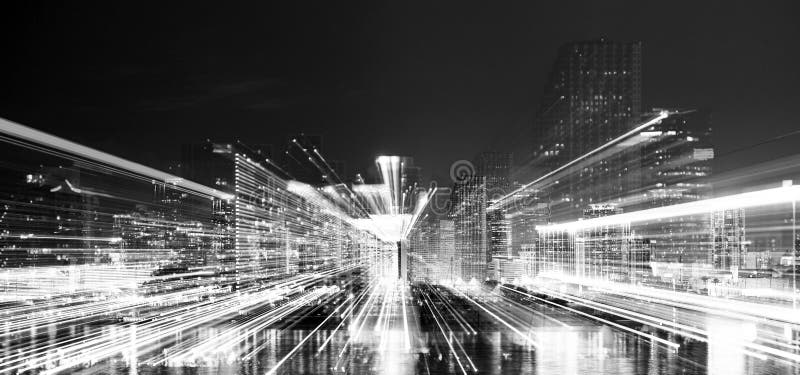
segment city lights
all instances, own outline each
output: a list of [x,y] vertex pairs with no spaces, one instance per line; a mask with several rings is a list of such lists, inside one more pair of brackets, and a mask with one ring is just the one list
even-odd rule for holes
[[[490,5],[293,3],[245,4],[137,5],[27,2],[6,7],[3,83],[0,117],[0,375],[125,374],[338,374],[665,374],[800,374],[800,159],[796,102],[797,12],[785,5],[658,4],[509,4],[494,10]],[[556,40],[571,35],[589,39]]]

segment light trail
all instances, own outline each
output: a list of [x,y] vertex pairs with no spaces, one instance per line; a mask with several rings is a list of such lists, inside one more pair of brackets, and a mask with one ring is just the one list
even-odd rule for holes
[[465,318],[464,319],[461,315],[446,297],[441,294],[436,288],[429,285],[428,291],[432,292],[432,294],[436,295],[451,315],[462,328],[466,332],[476,335],[479,333],[474,329]]
[[510,198],[514,197],[519,193],[545,180],[562,172],[568,168],[577,164],[600,152],[609,148],[619,143],[640,132],[648,127],[658,123],[670,115],[670,111],[660,111],[658,115],[647,121],[635,127],[629,131],[583,155],[528,183],[503,196],[494,202],[492,202],[488,205],[487,210],[493,210],[502,207],[501,205]]
[[267,375],[271,375],[276,373],[276,372],[285,362],[289,360],[294,353],[302,347],[305,342],[309,340],[323,325],[335,315],[331,314],[321,323],[315,328],[307,335],[287,354],[274,366],[270,370],[266,372]]
[[406,286],[402,284],[401,289],[401,301],[400,301],[402,308],[403,322],[405,350],[411,350],[411,339],[409,331],[408,319],[408,315],[406,307],[406,301],[405,292]]
[[[546,294],[555,296],[601,311],[642,323],[656,328],[662,330],[672,332],[681,336],[688,337],[698,341],[716,343],[709,339],[710,335],[707,330],[648,315],[642,314],[612,306],[608,304],[601,304],[590,300],[569,295],[546,289],[540,289]],[[749,342],[739,340],[735,342],[742,347],[751,350],[739,349],[741,353],[765,360],[766,356],[757,352],[767,353],[773,356],[795,362],[800,361],[800,356],[783,350],[779,350],[765,345],[760,345]],[[670,306],[685,308],[692,308],[688,305],[673,305]],[[650,300],[649,303],[657,303],[657,301]],[[523,292],[515,291],[519,293]]]
[[[576,314],[581,315],[600,322],[628,332],[640,336],[653,340],[673,349],[673,350],[677,350],[681,345],[670,341],[662,339],[653,335],[647,334],[619,324],[610,321],[590,314],[585,313],[575,309],[560,305],[550,301],[525,293],[516,290],[510,289],[509,290],[525,295],[530,298],[561,308]],[[521,332],[515,331],[519,334],[524,336]]]
[[[691,324],[684,323],[687,319],[681,318],[682,322],[677,322],[671,309],[678,308],[687,311],[702,313],[711,318],[720,317],[748,322],[754,325],[769,325],[796,324],[797,315],[792,309],[775,306],[766,309],[762,306],[740,301],[721,301],[712,297],[695,296],[652,288],[637,287],[600,280],[582,280],[583,285],[592,285],[591,289],[601,292],[595,299],[600,302],[544,288],[538,288],[544,293],[581,304],[593,309],[629,319],[703,342],[710,342],[710,336],[704,321]],[[747,355],[763,358],[765,353],[790,362],[800,362],[800,356],[792,352],[796,346],[773,339],[757,336],[752,339],[761,340],[765,345],[740,340],[736,343],[745,349],[740,350]],[[630,304],[637,301],[646,302],[650,310],[655,306],[664,306],[669,310],[660,318],[650,313],[640,313],[614,306],[621,304]],[[611,300],[615,296],[623,297],[623,300]],[[571,278],[567,281],[573,283],[578,280]],[[785,321],[790,318],[796,321]]]
[[[0,251],[4,269],[0,270],[0,339],[4,340],[0,371],[55,373],[86,369],[124,359],[132,371],[137,365],[174,367],[258,361],[272,343],[254,338],[276,327],[275,340],[306,319],[323,319],[269,366],[270,375],[292,367],[291,361],[306,347],[319,359],[333,352],[334,372],[345,371],[369,348],[383,362],[374,366],[389,372],[400,356],[414,356],[415,340],[426,350],[423,336],[416,336],[415,310],[427,314],[432,318],[435,350],[447,356],[447,363],[466,374],[480,370],[469,353],[479,332],[459,305],[522,338],[530,352],[547,348],[546,334],[532,328],[534,319],[574,333],[569,324],[498,292],[508,290],[536,301],[597,322],[677,351],[682,345],[605,318],[605,313],[712,347],[728,344],[738,346],[730,351],[760,359],[799,363],[796,334],[800,319],[788,301],[796,301],[797,289],[761,292],[751,288],[732,298],[718,298],[734,288],[730,280],[715,296],[690,294],[678,289],[674,275],[669,289],[666,274],[694,272],[689,265],[609,256],[614,252],[632,254],[644,230],[630,224],[665,225],[689,216],[736,209],[748,209],[748,220],[761,219],[762,226],[747,228],[751,237],[795,230],[794,217],[776,215],[772,206],[794,204],[800,196],[800,186],[791,185],[652,209],[571,222],[526,227],[540,239],[529,251],[524,275],[504,278],[537,291],[528,293],[502,285],[492,293],[481,290],[480,277],[462,288],[457,271],[446,275],[441,260],[458,258],[455,250],[430,263],[418,253],[408,258],[436,273],[443,288],[421,281],[417,310],[397,274],[396,240],[407,240],[432,210],[430,202],[441,191],[434,189],[415,197],[409,189],[401,188],[403,164],[400,157],[381,157],[376,161],[385,181],[376,185],[318,187],[281,179],[258,160],[238,151],[230,155],[230,191],[207,188],[122,159],[102,159],[106,154],[55,138],[0,124],[8,144],[63,159],[65,168],[20,169],[27,177],[14,186],[28,195],[0,197]],[[708,246],[705,227],[686,227],[680,246]],[[728,336],[713,330],[713,320],[744,322],[741,334]],[[320,153],[303,149],[312,165],[342,182]],[[562,167],[568,169],[625,141],[621,137]],[[490,205],[494,209],[503,206],[551,173]],[[652,244],[671,240],[672,234],[665,231],[646,236]],[[620,282],[623,267],[642,272]],[[731,279],[743,277],[733,268],[725,270]],[[641,126],[668,116],[665,111]],[[436,230],[453,230],[441,222]],[[437,343],[439,333],[449,349]],[[548,300],[557,297],[570,307]]]
[[[236,315],[239,311],[281,299],[281,294],[275,293],[296,280],[279,285],[274,288],[247,294],[246,302],[236,295],[230,295],[224,299],[185,307],[161,316],[155,321],[138,325],[137,345],[141,347],[157,342],[178,333],[219,319],[225,316]],[[127,336],[123,334],[117,337],[109,337],[105,335],[99,335],[95,338],[90,340],[83,339],[75,344],[69,345],[59,345],[58,349],[63,354],[59,361],[59,366],[49,367],[46,373],[53,373],[68,369],[78,364],[88,361],[97,361],[128,349]],[[326,293],[325,289],[318,289],[311,293],[306,293],[296,300],[284,306],[291,308],[288,312],[298,309],[303,303],[315,299],[319,293]],[[20,365],[9,368],[14,369],[20,368],[24,371],[33,369],[43,366],[45,361],[52,361],[52,358],[46,357],[33,361],[29,358],[25,360],[25,368]],[[72,357],[68,356],[70,352],[75,353]]]
[[536,230],[542,232],[550,232],[559,231],[572,232],[585,229],[639,222],[652,221],[678,217],[695,215],[718,211],[766,206],[796,202],[800,197],[800,185],[790,185],[777,188],[761,190],[757,191],[698,201],[651,209],[570,222],[550,225],[536,226]]
[[[241,339],[278,325],[285,318],[305,319],[328,303],[352,304],[349,310],[334,309],[324,321],[352,316],[375,282],[391,268],[393,243],[386,243],[361,225],[365,215],[346,206],[361,204],[353,193],[340,200],[303,185],[284,181],[239,151],[229,154],[230,192],[211,188],[3,120],[0,131],[8,135],[0,137],[12,146],[59,160],[60,166],[39,166],[37,170],[26,169],[25,160],[17,161],[28,178],[17,188],[27,195],[4,194],[0,199],[0,294],[2,322],[0,336],[6,343],[0,353],[0,371],[52,374],[112,362],[122,357],[130,366],[194,366],[207,361],[249,361],[268,348],[265,344],[241,347]],[[390,293],[384,313],[393,313],[397,298]],[[345,288],[358,290],[356,301],[342,297]],[[274,368],[285,365],[310,335]],[[86,332],[64,335],[60,332],[86,326]],[[366,290],[357,289],[356,280],[367,280]],[[204,330],[218,331],[213,337],[201,337]],[[393,320],[383,317],[384,327]]]
[[369,295],[369,291],[375,286],[371,285],[363,290],[355,300],[347,299],[352,304],[344,310],[341,316],[341,321],[328,336],[324,342],[320,346],[317,350],[318,354],[324,350],[331,341],[340,328],[347,322],[347,318],[351,316],[355,310],[358,304],[365,296]]
[[0,132],[37,144],[52,148],[117,168],[124,171],[130,171],[146,177],[165,182],[206,195],[223,199],[233,199],[232,195],[177,177],[137,163],[126,160],[110,154],[87,147],[13,122],[0,118]]
[[[468,374],[462,363],[452,343],[452,331],[448,328],[447,333],[442,326],[436,314],[433,314],[432,316],[441,333],[443,338],[448,345],[450,351],[453,355],[459,368],[464,375]],[[434,308],[427,298],[424,302],[430,311],[433,312]],[[447,335],[449,331],[450,335]]]
[[514,327],[496,314],[492,312],[481,304],[470,297],[465,293],[457,289],[451,289],[459,295],[478,307],[504,326],[520,336],[522,338],[529,344],[536,348],[540,348],[541,343],[538,343],[534,340],[530,336],[523,333],[521,331]]

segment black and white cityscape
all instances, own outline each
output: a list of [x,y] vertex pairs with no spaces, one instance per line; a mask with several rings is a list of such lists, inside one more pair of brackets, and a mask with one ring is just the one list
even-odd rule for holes
[[36,1],[4,6],[0,109],[0,374],[800,374],[800,235],[796,221],[800,191],[800,48],[800,7],[790,2],[736,2],[414,3],[109,3]]

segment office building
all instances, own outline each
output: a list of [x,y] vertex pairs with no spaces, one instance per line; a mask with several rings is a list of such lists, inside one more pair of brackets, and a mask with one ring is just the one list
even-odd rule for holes
[[454,224],[455,257],[461,280],[468,282],[474,280],[481,283],[487,276],[488,266],[491,260],[491,255],[488,250],[486,216],[486,179],[482,176],[472,176],[455,183],[451,196],[451,210],[450,215]]
[[[561,47],[547,82],[535,121],[535,134],[533,155],[533,164],[542,168],[550,172],[626,132],[640,118],[641,104],[642,46],[640,42],[614,42],[600,39],[591,41],[573,42]],[[560,208],[574,218],[580,217],[582,210],[589,204],[600,203],[616,198],[637,187],[639,183],[636,155],[618,154],[612,158],[601,160],[595,164],[571,174],[561,182],[565,188],[558,191],[559,197],[553,197],[570,204]]]

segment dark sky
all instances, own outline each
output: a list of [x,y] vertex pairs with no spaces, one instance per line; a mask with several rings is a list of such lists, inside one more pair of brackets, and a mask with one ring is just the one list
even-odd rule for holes
[[[161,168],[178,157],[179,145],[208,138],[283,145],[288,132],[323,134],[325,156],[348,161],[350,171],[367,167],[379,152],[413,156],[429,176],[445,180],[450,163],[485,149],[525,149],[532,141],[532,118],[558,46],[566,41],[602,38],[644,42],[644,101],[647,107],[697,107],[713,110],[717,154],[723,154],[800,128],[800,23],[795,2],[619,2],[597,1],[578,3],[520,1],[501,5],[494,2],[396,2],[392,5],[364,2],[279,2],[293,4],[230,7],[222,1],[203,6],[192,2],[96,2],[44,3],[24,2],[1,13],[3,39],[0,105],[0,116]],[[722,169],[795,151],[800,137],[791,137],[765,147],[738,152],[720,161]]]

